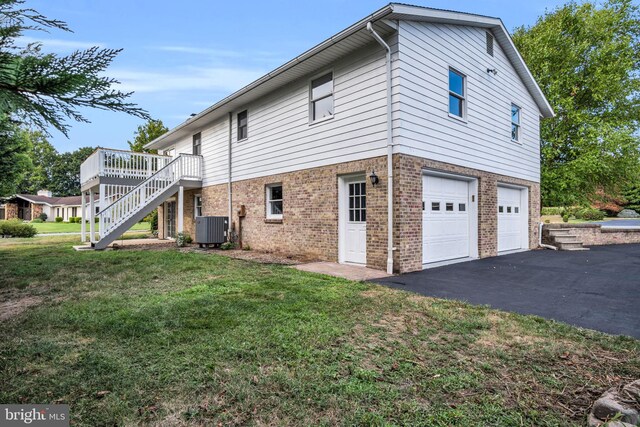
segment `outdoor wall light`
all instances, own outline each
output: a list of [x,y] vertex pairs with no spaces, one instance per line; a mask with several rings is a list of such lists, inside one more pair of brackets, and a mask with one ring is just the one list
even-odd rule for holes
[[372,172],[370,176],[369,176],[372,186],[375,187],[379,182],[379,177],[376,175],[375,170],[372,170]]
[[487,68],[487,73],[493,73],[494,76],[497,75],[498,72],[497,69],[493,69]]

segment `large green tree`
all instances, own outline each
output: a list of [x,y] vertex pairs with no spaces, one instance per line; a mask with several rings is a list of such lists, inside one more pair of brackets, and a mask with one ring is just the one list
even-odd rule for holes
[[43,189],[49,189],[51,185],[52,169],[56,163],[58,154],[57,151],[42,132],[38,131],[33,131],[24,133],[29,140],[29,150],[28,155],[30,159],[30,166],[23,176],[22,181],[19,185],[18,192],[25,194],[36,194],[37,191]]
[[556,118],[544,120],[541,126],[542,196],[544,205],[566,205],[585,202],[591,198],[599,188],[609,192],[617,192],[628,181],[637,179],[639,170],[640,72],[640,15],[638,7],[630,0],[610,0],[603,3],[569,3],[545,14],[533,26],[517,28],[513,36],[514,41],[557,114]]
[[163,123],[161,120],[157,120],[151,119],[143,125],[139,125],[134,135],[134,141],[127,141],[132,152],[152,152],[156,154],[157,150],[146,150],[144,146],[155,139],[164,134],[169,130]]
[[0,116],[0,196],[5,196],[15,194],[18,190],[18,183],[20,183],[32,168],[32,163],[29,154],[32,148],[28,132],[21,129],[15,124]]
[[47,126],[53,126],[67,136],[69,128],[66,118],[81,122],[88,122],[78,109],[88,107],[123,112],[147,119],[148,113],[127,100],[131,94],[112,89],[118,83],[115,79],[104,76],[104,72],[121,50],[94,47],[64,56],[42,53],[42,43],[34,43],[21,47],[16,40],[27,31],[70,30],[64,22],[46,17],[34,10],[23,7],[24,0],[0,0],[0,115],[35,126],[46,132]]

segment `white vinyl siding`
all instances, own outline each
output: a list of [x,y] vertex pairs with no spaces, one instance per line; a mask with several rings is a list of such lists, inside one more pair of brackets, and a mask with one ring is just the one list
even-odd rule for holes
[[[540,182],[539,158],[539,110],[498,43],[494,43],[494,58],[488,56],[486,50],[486,30],[479,28],[453,25],[400,21],[399,38],[399,51],[400,85],[399,92],[400,110],[396,115],[399,125],[394,124],[394,142],[398,152],[514,177]],[[463,72],[466,77],[466,105],[465,122],[456,121],[448,115],[449,97],[449,68]],[[526,116],[527,120],[521,123],[519,145],[513,144],[511,138],[511,119],[507,112],[513,102],[525,110],[535,112]],[[497,69],[497,75],[487,73],[487,68]]]
[[[385,155],[386,137],[385,58],[383,49],[374,45],[333,64],[334,102],[334,118],[309,125],[310,76],[293,82],[286,87],[247,106],[251,114],[251,131],[249,137],[240,144],[233,144],[232,156],[234,181]],[[236,140],[236,126],[234,122],[232,140]]]

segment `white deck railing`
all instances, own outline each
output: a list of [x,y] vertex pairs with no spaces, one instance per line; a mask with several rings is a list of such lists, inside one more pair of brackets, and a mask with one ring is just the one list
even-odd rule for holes
[[201,180],[203,164],[201,156],[181,154],[137,186],[133,188],[123,196],[102,210],[98,213],[99,233],[101,238],[109,233],[138,212],[148,204],[156,201],[157,197],[170,187],[176,184],[181,180]]
[[141,153],[99,148],[86,159],[81,165],[80,178],[82,185],[95,178],[100,177],[134,178],[141,179],[148,177],[152,175],[172,161],[172,157],[160,155]]

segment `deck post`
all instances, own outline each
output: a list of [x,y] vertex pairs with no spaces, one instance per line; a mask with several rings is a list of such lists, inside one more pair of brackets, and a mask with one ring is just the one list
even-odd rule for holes
[[81,199],[81,242],[84,243],[86,242],[86,192],[82,190]]
[[90,200],[89,203],[89,211],[90,209],[89,218],[90,240],[88,240],[92,243],[95,242],[95,199],[94,194],[92,189],[89,193]]
[[183,218],[184,210],[184,188],[181,184],[181,186],[179,186],[178,197],[178,215],[177,232],[179,233],[183,232],[184,228],[184,216]]

